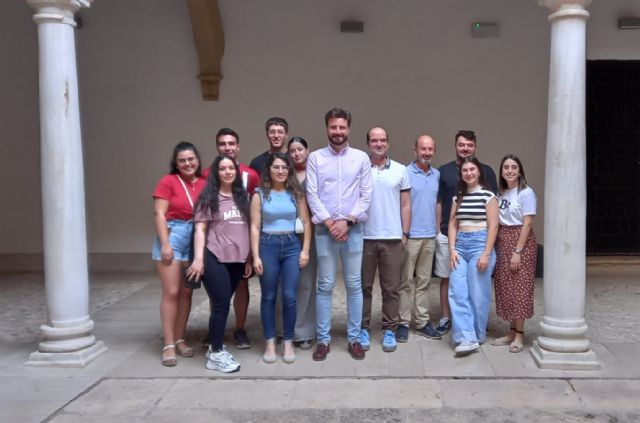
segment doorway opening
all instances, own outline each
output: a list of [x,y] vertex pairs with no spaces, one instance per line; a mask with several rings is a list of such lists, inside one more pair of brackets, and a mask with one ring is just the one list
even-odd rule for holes
[[640,61],[595,60],[587,61],[586,118],[587,164],[587,255],[640,255]]

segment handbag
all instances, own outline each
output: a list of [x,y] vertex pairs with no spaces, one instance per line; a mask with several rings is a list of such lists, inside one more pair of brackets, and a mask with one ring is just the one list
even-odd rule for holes
[[[201,276],[199,277],[189,278],[186,272],[189,267],[183,267],[182,273],[183,273],[184,286],[189,289],[197,289],[201,288],[202,282]],[[194,209],[194,205],[190,194],[183,180],[177,174],[176,176],[181,183],[186,194],[193,211]],[[190,261],[193,261],[194,251],[194,239],[195,231],[193,227],[192,230],[190,244]]]

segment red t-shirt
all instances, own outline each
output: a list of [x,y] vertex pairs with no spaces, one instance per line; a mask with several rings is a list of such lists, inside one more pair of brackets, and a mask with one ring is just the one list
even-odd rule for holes
[[[250,167],[242,163],[239,163],[239,168],[241,175],[244,187],[247,191],[250,197],[254,194],[256,189],[260,183],[260,179],[256,171]],[[201,172],[204,179],[208,178],[210,171],[210,166]]]
[[[170,174],[162,177],[153,193],[153,197],[169,201],[169,206],[166,215],[166,220],[191,220],[193,217],[193,210],[186,193],[177,174]],[[193,183],[185,181],[184,182],[194,205],[194,207],[202,191],[206,185],[206,179],[200,177]]]

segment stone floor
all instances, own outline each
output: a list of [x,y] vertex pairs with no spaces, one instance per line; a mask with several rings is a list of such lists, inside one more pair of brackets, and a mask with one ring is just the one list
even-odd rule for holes
[[[296,364],[265,364],[261,361],[258,281],[251,281],[252,298],[248,326],[255,348],[243,351],[229,348],[242,365],[241,371],[228,376],[205,370],[203,350],[192,359],[180,358],[176,368],[163,368],[159,362],[162,341],[158,312],[159,286],[153,273],[103,273],[91,275],[91,313],[96,325],[94,333],[110,351],[83,369],[32,368],[23,366],[29,353],[37,349],[37,327],[46,320],[42,274],[0,274],[0,422],[171,421],[183,417],[190,421],[382,421],[538,421],[640,421],[640,333],[635,329],[640,323],[640,292],[639,265],[631,263],[589,265],[588,270],[586,314],[592,346],[603,368],[597,371],[559,371],[538,369],[527,351],[511,355],[506,348],[483,345],[479,353],[462,359],[453,359],[448,337],[439,342],[412,335],[408,343],[400,345],[395,353],[384,353],[379,346],[380,333],[375,332],[372,347],[364,361],[353,361],[346,351],[344,297],[342,288],[335,294],[332,350],[326,362],[312,362],[311,351],[298,351]],[[206,332],[208,303],[203,290],[195,291],[193,308],[188,330],[191,343],[198,344]],[[501,333],[508,327],[493,314],[490,319],[490,336]],[[537,317],[526,324],[528,346],[539,332]],[[538,280],[536,316],[543,314],[542,285]],[[438,317],[437,280],[432,287],[432,311]],[[374,310],[379,310],[379,294],[375,292]]]

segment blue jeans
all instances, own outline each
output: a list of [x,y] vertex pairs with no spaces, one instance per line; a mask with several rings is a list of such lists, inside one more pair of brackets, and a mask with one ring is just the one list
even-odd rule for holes
[[296,307],[297,290],[300,273],[299,260],[301,248],[298,236],[293,232],[289,234],[271,234],[261,233],[259,249],[263,267],[263,273],[260,277],[261,293],[261,316],[264,336],[267,340],[275,338],[275,308],[279,282],[281,282],[283,333],[283,340],[293,340],[297,312]]
[[476,342],[481,342],[485,341],[491,294],[491,277],[496,260],[495,252],[492,248],[488,268],[482,272],[477,269],[477,262],[484,250],[487,236],[486,230],[471,232],[457,232],[455,247],[460,261],[456,268],[451,271],[448,296],[452,315],[453,331],[453,341],[455,345],[463,341]]
[[331,340],[330,331],[331,327],[332,299],[338,256],[341,258],[343,275],[347,298],[347,315],[348,319],[347,332],[347,338],[350,343],[358,341],[361,325],[362,316],[363,298],[361,282],[361,273],[363,246],[363,229],[361,223],[357,223],[348,231],[348,240],[344,242],[335,240],[325,225],[317,225],[315,229],[315,238],[318,266],[318,274],[316,304],[317,319],[316,328],[318,343],[330,344]]

